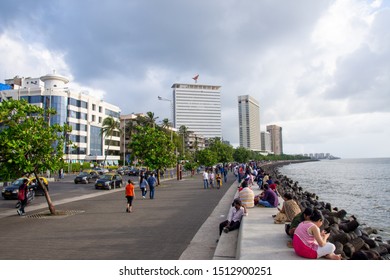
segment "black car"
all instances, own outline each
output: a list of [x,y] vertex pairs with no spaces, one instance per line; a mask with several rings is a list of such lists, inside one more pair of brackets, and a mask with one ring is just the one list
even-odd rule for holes
[[[2,191],[2,197],[5,199],[16,199],[18,198],[19,188],[22,184],[24,179],[27,179],[25,178],[20,178],[14,181],[13,181],[11,185],[4,187]],[[32,180],[28,178],[28,184],[29,188],[33,190],[36,194],[40,195],[44,195],[44,192],[42,188],[36,183]],[[49,190],[48,186],[48,182],[46,178],[42,177],[40,177],[40,178],[42,182],[46,187],[48,191]]]
[[93,170],[90,171],[80,172],[76,177],[74,180],[75,185],[76,184],[81,183],[88,184],[86,183],[96,182],[96,180],[100,177],[97,171]]
[[108,190],[122,187],[123,185],[123,181],[121,175],[112,173],[108,173],[110,174],[105,174],[100,176],[100,178],[96,181],[95,186],[96,189],[108,189]]
[[118,174],[123,176],[124,175],[128,175],[129,169],[130,171],[129,167],[125,166],[123,167],[121,167],[117,169],[117,172]]
[[128,175],[131,176],[139,176],[139,169],[134,168],[130,168],[132,169],[128,170]]

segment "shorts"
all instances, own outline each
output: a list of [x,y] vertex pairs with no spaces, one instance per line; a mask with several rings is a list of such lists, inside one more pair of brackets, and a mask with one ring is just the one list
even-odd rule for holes
[[127,203],[131,206],[132,206],[132,202],[134,197],[132,196],[126,196],[127,200]]

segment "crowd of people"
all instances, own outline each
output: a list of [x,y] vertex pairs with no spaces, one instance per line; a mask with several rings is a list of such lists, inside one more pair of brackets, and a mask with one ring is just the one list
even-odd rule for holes
[[[259,166],[252,162],[248,164],[239,164],[233,167],[233,171],[239,183],[238,189],[228,215],[228,219],[219,224],[219,235],[223,232],[227,233],[240,227],[242,217],[248,214],[248,208],[259,207],[275,208],[278,212],[272,216],[275,224],[285,224],[285,233],[293,239],[286,245],[292,247],[297,255],[305,258],[314,259],[324,257],[330,259],[337,260],[341,259],[341,254],[335,254],[335,245],[328,241],[330,234],[324,231],[322,226],[324,219],[321,211],[308,207],[304,208],[299,205],[292,192],[282,188],[279,181],[274,179],[272,175],[267,173]],[[255,195],[255,191],[260,193]]]

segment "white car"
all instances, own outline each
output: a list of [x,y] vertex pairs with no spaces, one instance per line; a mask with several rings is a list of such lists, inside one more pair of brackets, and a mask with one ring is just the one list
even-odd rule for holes
[[92,169],[95,170],[98,174],[102,175],[109,172],[109,170],[104,168],[99,168],[97,167]]

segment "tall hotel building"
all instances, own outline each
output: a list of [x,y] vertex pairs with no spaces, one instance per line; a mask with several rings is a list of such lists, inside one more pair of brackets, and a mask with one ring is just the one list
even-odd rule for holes
[[119,107],[112,105],[90,95],[80,92],[72,92],[66,85],[69,81],[67,78],[54,73],[37,78],[22,78],[16,77],[12,79],[7,79],[0,89],[1,98],[24,99],[29,103],[44,108],[54,108],[58,113],[50,117],[50,124],[58,124],[62,125],[66,123],[72,127],[72,132],[68,136],[72,142],[78,148],[66,147],[65,149],[64,160],[74,162],[93,161],[99,163],[103,162],[107,152],[107,164],[116,164],[120,158],[120,135],[118,131],[113,135],[111,143],[109,138],[105,139],[101,134],[101,130],[103,121],[106,117],[110,116],[119,122],[120,116],[120,111]]
[[268,133],[269,132],[271,136],[271,149],[272,151],[275,155],[279,155],[283,154],[283,149],[282,132],[282,128],[276,125],[269,125],[265,127]]
[[173,105],[174,127],[178,130],[183,125],[187,127],[189,131],[191,131],[197,135],[204,137],[206,139],[218,137],[222,139],[221,105],[220,86],[195,84],[182,84],[176,83],[172,85],[173,93]]
[[239,136],[240,146],[248,149],[254,151],[261,151],[260,124],[260,116],[259,103],[255,99],[248,95],[244,95],[242,96],[238,96],[238,102],[239,124]]

